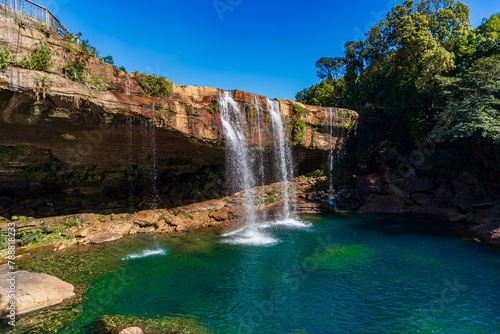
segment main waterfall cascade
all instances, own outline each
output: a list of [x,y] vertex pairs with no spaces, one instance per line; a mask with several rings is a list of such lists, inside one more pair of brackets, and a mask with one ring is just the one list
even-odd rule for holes
[[[296,220],[296,206],[291,198],[296,193],[289,180],[293,177],[293,162],[290,146],[281,115],[278,101],[266,99],[266,105],[270,125],[263,121],[264,109],[254,96],[249,113],[234,100],[232,91],[220,91],[219,96],[219,108],[226,148],[226,177],[228,186],[232,192],[241,191],[243,198],[242,203],[245,208],[245,226],[237,230],[224,234],[225,242],[237,244],[267,245],[277,243],[276,239],[267,234],[265,230],[277,225],[285,225],[297,227],[309,226]],[[256,200],[255,187],[264,185],[268,182],[280,182],[282,189],[283,204],[276,222],[268,222],[266,212],[256,210]],[[270,137],[272,146],[271,157],[265,156],[265,145],[263,135]]]
[[230,93],[225,91],[219,98],[219,110],[226,142],[226,178],[231,189],[237,191],[242,189],[245,200],[243,204],[245,205],[247,221],[250,225],[256,222],[256,218],[253,189],[256,185],[250,149],[247,144],[247,138],[245,132],[245,128],[247,124],[246,114],[240,110],[238,103],[230,96]]

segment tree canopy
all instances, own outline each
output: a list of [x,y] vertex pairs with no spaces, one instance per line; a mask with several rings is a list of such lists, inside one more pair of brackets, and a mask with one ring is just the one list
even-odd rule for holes
[[452,141],[461,140],[478,144],[500,145],[500,13],[494,14],[475,29],[471,29],[468,6],[461,2],[453,0],[408,0],[392,8],[385,18],[367,32],[363,41],[348,41],[345,45],[343,57],[323,57],[316,62],[317,74],[322,81],[297,93],[296,99],[301,102],[316,105],[353,108],[362,114],[364,109],[369,106],[381,111],[393,126],[393,135],[406,136],[409,142],[431,136],[442,141]]

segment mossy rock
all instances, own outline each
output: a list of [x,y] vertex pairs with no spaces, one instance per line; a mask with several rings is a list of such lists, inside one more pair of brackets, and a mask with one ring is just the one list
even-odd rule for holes
[[342,270],[354,267],[361,267],[367,265],[377,253],[376,251],[364,245],[358,244],[354,244],[350,245],[347,245],[331,247],[317,253],[305,259],[305,266],[316,269],[333,270]]
[[117,328],[124,328],[136,326],[140,327],[147,333],[157,333],[168,334],[177,333],[181,334],[188,333],[198,333],[203,334],[212,332],[203,327],[196,321],[179,317],[164,317],[157,319],[133,316],[115,315],[107,315],[97,320],[97,326],[99,333],[106,334],[110,333],[115,333]]

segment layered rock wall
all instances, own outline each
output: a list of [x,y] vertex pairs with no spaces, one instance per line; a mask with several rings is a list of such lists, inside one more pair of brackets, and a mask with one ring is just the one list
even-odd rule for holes
[[[93,84],[72,81],[63,74],[62,68],[83,52],[79,45],[55,36],[48,37],[34,25],[27,24],[23,27],[0,18],[0,43],[12,51],[12,61],[21,59],[42,44],[52,50],[53,67],[43,72],[11,66],[0,71],[0,182],[0,194],[9,197],[9,201],[0,203],[0,215],[44,216],[48,214],[71,213],[81,207],[81,197],[90,196],[88,207],[104,207],[109,198],[98,201],[99,196],[115,197],[118,201],[114,205],[122,211],[128,211],[127,206],[142,206],[141,193],[148,191],[145,178],[152,172],[151,159],[156,159],[157,182],[164,206],[174,206],[224,196],[224,139],[220,117],[217,111],[218,88],[172,85],[172,94],[167,98],[155,98],[147,95],[134,78],[135,74],[128,74],[91,56],[85,56],[85,78],[98,77],[107,89],[99,89]],[[308,169],[321,167],[325,153],[334,144],[338,150],[344,144],[345,136],[331,137],[330,133],[347,133],[343,131],[330,131],[329,127],[344,128],[346,118],[350,123],[357,121],[357,114],[348,110],[336,110],[337,119],[332,121],[327,118],[329,110],[320,107],[306,106],[291,100],[278,100],[289,138],[293,140],[292,122],[299,118],[304,121],[303,138],[294,148],[297,166]],[[255,100],[264,119],[269,118],[265,96],[234,90],[234,98],[247,113],[249,121],[247,135],[250,142],[258,136],[251,115],[256,109]],[[60,206],[54,212],[44,203],[41,209],[20,205],[17,199],[31,196],[36,190],[50,194],[59,193],[77,197],[79,202]],[[271,133],[259,133],[264,139]],[[37,198],[40,202],[51,202],[44,198]],[[151,135],[152,121],[156,130]]]

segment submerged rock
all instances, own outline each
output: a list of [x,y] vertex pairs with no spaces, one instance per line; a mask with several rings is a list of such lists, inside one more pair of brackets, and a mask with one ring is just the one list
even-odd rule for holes
[[8,308],[10,301],[8,294],[9,288],[14,280],[9,280],[15,277],[15,290],[16,296],[15,303],[17,316],[25,314],[39,310],[62,303],[64,301],[75,297],[74,286],[55,277],[44,273],[34,273],[26,271],[20,271],[12,273],[8,273],[0,276],[0,313],[1,317],[5,317],[9,312]]
[[144,334],[144,331],[139,327],[130,327],[123,329],[116,333],[121,334]]
[[305,265],[313,269],[340,270],[347,269],[353,267],[359,267],[368,264],[377,253],[376,251],[362,244],[353,244],[351,245],[335,246],[316,253],[305,260]]

